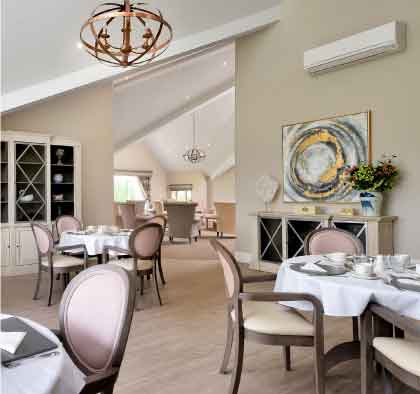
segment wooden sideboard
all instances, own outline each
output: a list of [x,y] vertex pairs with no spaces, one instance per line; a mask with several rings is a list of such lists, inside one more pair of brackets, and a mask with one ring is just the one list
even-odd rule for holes
[[398,217],[392,216],[371,217],[359,216],[344,216],[329,214],[305,215],[288,212],[274,211],[270,212],[258,212],[253,214],[257,219],[258,249],[256,255],[258,256],[257,260],[250,264],[250,268],[271,272],[277,272],[279,265],[288,258],[304,255],[304,239],[312,231],[319,228],[331,226],[349,231],[361,240],[367,255],[375,255],[380,254],[389,255],[394,253],[393,238],[393,226]]

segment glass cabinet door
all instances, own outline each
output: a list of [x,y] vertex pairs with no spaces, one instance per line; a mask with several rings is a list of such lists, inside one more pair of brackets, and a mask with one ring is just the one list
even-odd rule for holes
[[15,222],[42,221],[46,221],[46,148],[45,144],[15,142],[15,173],[16,178],[15,211]]
[[0,180],[1,184],[0,197],[0,213],[1,223],[8,223],[8,191],[9,193],[8,184],[8,141],[1,141],[0,158],[1,167],[0,172]]

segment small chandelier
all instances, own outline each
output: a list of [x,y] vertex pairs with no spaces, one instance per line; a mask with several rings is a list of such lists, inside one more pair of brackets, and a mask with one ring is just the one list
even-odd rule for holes
[[90,17],[83,25],[80,32],[80,41],[88,53],[102,63],[119,67],[130,67],[139,65],[152,60],[163,53],[168,48],[173,36],[172,29],[159,10],[153,10],[145,3],[131,3],[131,0],[124,0],[124,4],[112,3],[104,3],[95,8]]
[[196,143],[196,112],[194,112],[193,115],[193,141],[192,148],[187,150],[183,155],[184,160],[189,162],[193,164],[197,164],[202,161],[206,158],[206,155],[204,151],[200,149],[199,148]]

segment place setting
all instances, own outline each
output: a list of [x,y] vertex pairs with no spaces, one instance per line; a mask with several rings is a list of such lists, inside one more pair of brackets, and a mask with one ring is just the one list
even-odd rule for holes
[[347,265],[348,257],[345,253],[331,253],[324,256],[319,257],[321,258],[313,262],[308,262],[290,263],[290,269],[294,271],[312,276],[337,276],[347,274],[350,270]]

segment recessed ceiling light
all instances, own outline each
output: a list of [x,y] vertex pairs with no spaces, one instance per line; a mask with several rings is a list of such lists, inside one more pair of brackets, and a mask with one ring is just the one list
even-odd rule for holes
[[224,65],[226,67],[228,63],[226,62],[228,61],[224,61],[223,63],[223,67]]
[[187,99],[185,100],[190,100],[191,98],[190,94],[189,96],[188,94],[185,98]]
[[78,41],[76,45],[78,49],[82,49],[83,48],[83,44],[79,41],[79,43]]
[[210,143],[206,146],[211,147],[211,144]]

